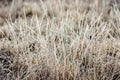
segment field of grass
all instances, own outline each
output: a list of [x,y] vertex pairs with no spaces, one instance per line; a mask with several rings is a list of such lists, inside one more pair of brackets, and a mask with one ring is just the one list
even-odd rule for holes
[[92,8],[89,12],[85,10],[87,8],[84,6],[80,6],[79,0],[71,1],[73,0],[65,0],[69,2],[63,2],[55,0],[56,1],[49,0],[49,1],[40,3],[41,8],[41,12],[39,16],[34,15],[30,17],[23,16],[22,18],[19,17],[13,22],[9,20],[3,25],[5,33],[4,38],[0,38],[0,80],[120,80],[120,14],[119,10],[115,9],[112,10],[108,16],[107,14],[107,20],[103,17],[102,13],[98,13]]

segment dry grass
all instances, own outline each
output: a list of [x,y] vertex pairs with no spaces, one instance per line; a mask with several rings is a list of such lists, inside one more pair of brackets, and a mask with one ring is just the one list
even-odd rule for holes
[[[52,1],[54,0],[48,0],[46,1],[41,1],[39,7],[40,5],[39,12],[40,10],[39,16],[33,13],[33,15],[28,18],[25,14],[22,18],[18,17],[14,22],[7,20],[2,27],[4,27],[4,34],[0,40],[0,80],[42,80],[119,80],[120,78],[120,23],[120,11],[115,8],[110,12],[108,20],[105,20],[102,15],[102,11],[100,15],[93,9],[91,5],[87,5],[88,7],[84,6],[79,6],[79,4],[83,4],[82,1],[76,0],[61,0],[63,1],[58,0]],[[90,6],[90,11],[87,11]]]

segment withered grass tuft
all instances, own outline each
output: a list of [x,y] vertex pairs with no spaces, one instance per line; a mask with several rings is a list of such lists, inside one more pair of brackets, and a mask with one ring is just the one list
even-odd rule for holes
[[[22,7],[23,13],[13,21],[10,19],[6,19],[4,23],[1,25],[0,29],[2,28],[4,31],[1,30],[2,34],[0,40],[0,80],[119,80],[120,78],[120,14],[119,10],[115,8],[111,9],[109,15],[107,15],[108,19],[106,21],[102,13],[104,12],[98,13],[91,1],[91,3],[84,3],[84,0],[40,0],[40,2],[34,5],[39,6],[38,10],[34,10],[34,6],[32,9],[29,9],[29,3],[25,3],[26,6]],[[27,6],[29,13],[32,12],[28,17],[24,11]]]

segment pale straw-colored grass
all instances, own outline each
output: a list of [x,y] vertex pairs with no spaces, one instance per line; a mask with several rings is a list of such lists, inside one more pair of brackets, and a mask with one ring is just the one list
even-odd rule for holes
[[[43,2],[41,0],[40,5],[41,14],[39,17],[35,15],[34,15],[30,18],[26,18],[28,17],[24,16],[21,18],[19,18],[13,22],[8,20],[5,24],[4,26],[6,30],[4,37],[0,39],[0,77],[1,79],[10,80],[119,80],[120,78],[120,26],[120,19],[119,11],[113,10],[111,12],[108,17],[111,19],[107,20],[107,21],[93,9],[92,11],[82,13],[80,12],[82,7],[79,7],[79,3],[78,5],[79,0],[72,1],[71,3],[58,0],[53,1],[51,0]],[[9,64],[10,67],[4,67],[4,65]],[[7,58],[2,58],[4,53]],[[2,73],[6,70],[5,74]],[[11,61],[10,63],[9,59],[10,57]]]

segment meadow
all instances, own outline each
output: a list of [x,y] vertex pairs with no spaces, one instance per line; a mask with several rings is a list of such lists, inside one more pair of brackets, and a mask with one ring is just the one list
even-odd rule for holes
[[31,2],[29,6],[26,2],[22,10],[18,10],[19,15],[15,16],[16,19],[8,18],[3,20],[0,18],[1,23],[0,30],[0,80],[120,80],[120,12],[118,8],[114,6],[110,11],[109,14],[105,14],[103,9],[98,11],[92,0],[40,0],[39,5],[34,4]]

